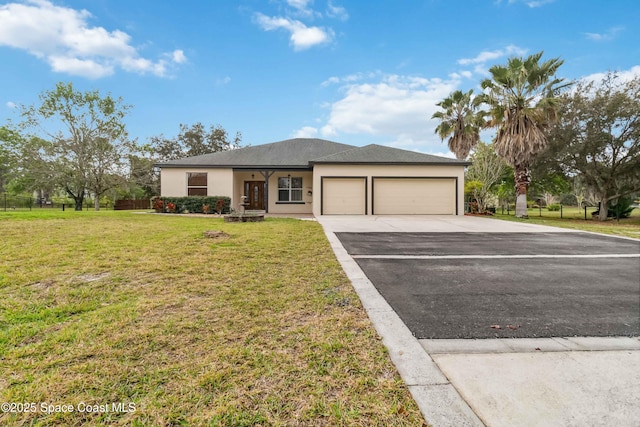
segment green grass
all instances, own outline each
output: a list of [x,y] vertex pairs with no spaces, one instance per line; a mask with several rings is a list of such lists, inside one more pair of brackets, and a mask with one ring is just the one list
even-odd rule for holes
[[[261,223],[224,223],[220,218],[141,214],[126,212],[0,212],[0,359],[0,402],[30,402],[60,405],[134,403],[136,412],[70,413],[0,413],[0,425],[152,425],[239,426],[268,425],[422,425],[422,418],[332,252],[318,223],[289,219],[269,219]],[[223,230],[228,238],[212,239],[203,237],[204,230]]]
[[630,218],[620,219],[621,220],[611,219],[604,221],[600,221],[591,217],[591,213],[596,209],[588,207],[587,214],[587,220],[584,219],[584,211],[576,207],[563,207],[563,217],[561,220],[559,211],[550,212],[543,208],[541,218],[540,211],[538,208],[528,210],[529,218],[525,219],[515,218],[512,211],[511,215],[501,214],[500,209],[494,217],[499,219],[520,222],[524,222],[594,232],[599,233],[616,235],[635,238],[640,238],[640,209],[637,208],[632,211]]
[[[584,208],[580,208],[575,206],[563,206],[562,211],[550,211],[546,208],[528,208],[528,215],[533,218],[533,217],[537,218],[541,217],[548,218],[556,218],[571,219],[580,219],[584,220],[585,216]],[[591,219],[591,214],[598,209],[595,207],[587,207],[587,220]],[[640,208],[637,208],[632,211],[631,216],[632,217],[640,218]],[[497,213],[506,215],[506,210],[503,212],[502,208],[498,208]],[[514,217],[514,210],[510,209],[510,215]]]

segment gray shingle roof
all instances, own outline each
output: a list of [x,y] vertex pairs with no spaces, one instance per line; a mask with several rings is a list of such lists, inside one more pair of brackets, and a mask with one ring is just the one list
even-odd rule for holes
[[471,164],[468,162],[373,144],[362,147],[358,147],[320,139],[302,138],[297,138],[272,143],[219,152],[170,161],[156,165],[160,167],[205,167],[262,168],[311,168],[313,164],[332,163],[363,164],[415,164],[456,165],[460,166]]
[[327,163],[371,164],[426,164],[449,165],[469,165],[469,162],[438,156],[373,144],[362,147],[356,147],[352,149],[312,160],[312,164]]
[[320,139],[302,138],[297,138],[267,144],[247,147],[234,150],[219,152],[169,161],[156,165],[162,167],[195,167],[235,167],[242,168],[275,167],[310,168],[309,161],[355,148],[354,146]]

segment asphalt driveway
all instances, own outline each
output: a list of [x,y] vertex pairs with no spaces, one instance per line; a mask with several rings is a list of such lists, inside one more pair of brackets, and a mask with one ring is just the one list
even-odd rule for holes
[[331,245],[398,370],[429,424],[437,426],[507,426],[511,427],[587,425],[639,426],[640,418],[640,241],[535,225],[475,217],[431,216],[325,216],[318,218]]
[[371,281],[417,338],[480,338],[513,337],[528,338],[578,336],[640,336],[640,242],[579,232],[501,233],[468,232],[462,233],[360,233],[338,232],[337,236]]

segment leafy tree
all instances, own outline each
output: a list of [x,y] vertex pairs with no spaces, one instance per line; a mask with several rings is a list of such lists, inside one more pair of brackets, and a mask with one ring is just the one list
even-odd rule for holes
[[484,213],[488,205],[491,196],[497,193],[497,187],[502,182],[503,176],[507,168],[506,162],[498,157],[492,145],[479,142],[470,158],[472,163],[467,170],[465,180],[468,180],[470,184],[468,190],[475,199],[478,204],[478,209],[479,213]]
[[571,175],[579,176],[581,181],[596,193],[600,203],[599,219],[605,221],[610,204],[614,204],[621,197],[631,195],[640,191],[640,76],[626,82],[620,80],[616,73],[609,72],[598,82],[580,82],[573,91],[563,95],[562,120],[549,131],[549,150],[542,161],[553,161],[561,172]]
[[154,161],[151,154],[151,149],[148,145],[140,148],[139,152],[134,154],[129,155],[128,161],[129,163],[129,173],[126,185],[130,197],[147,199],[160,194],[159,181],[158,174],[154,172]]
[[482,81],[481,85],[485,92],[482,100],[490,106],[488,126],[497,128],[494,146],[497,153],[514,169],[516,188],[516,217],[527,217],[527,189],[531,182],[530,165],[537,155],[544,150],[547,144],[546,129],[558,119],[559,101],[556,95],[560,89],[567,85],[561,85],[562,80],[554,77],[556,72],[564,61],[556,58],[540,62],[543,52],[539,52],[523,59],[516,57],[510,58],[506,66],[500,65],[491,67],[489,71],[493,77]]
[[45,142],[37,137],[24,138],[15,131],[13,133],[14,137],[11,143],[8,145],[13,164],[9,181],[5,187],[6,191],[16,195],[23,193],[30,193],[34,191],[38,191],[41,197],[45,194],[49,194],[54,190],[54,186],[51,181],[44,179],[37,181],[36,176],[46,169],[45,165],[41,158],[39,150]]
[[439,119],[440,123],[436,128],[435,132],[440,136],[442,140],[448,137],[448,148],[455,154],[458,159],[466,159],[471,151],[480,141],[479,132],[484,123],[484,112],[478,110],[481,98],[473,96],[473,89],[465,93],[459,90],[452,93],[442,101],[436,105],[443,109],[433,114],[432,118]]
[[574,197],[579,207],[588,206],[594,206],[598,205],[597,198],[592,189],[587,186],[583,179],[581,175],[578,175],[573,177],[571,185],[571,193]]
[[571,181],[564,174],[552,171],[547,171],[541,175],[537,168],[532,168],[535,180],[531,184],[529,193],[531,193],[537,197],[545,200],[547,206],[550,204],[558,203],[560,196],[571,192],[572,188]]
[[513,167],[507,166],[504,173],[501,178],[500,184],[498,184],[497,189],[497,195],[501,206],[509,205],[515,203],[515,194],[513,190],[515,186],[515,180],[514,176]]
[[227,131],[219,125],[215,126],[211,125],[208,130],[202,123],[198,122],[193,125],[180,124],[180,130],[178,136],[170,139],[165,138],[162,134],[160,135],[151,137],[149,141],[157,161],[165,161],[234,149],[239,147],[242,139],[241,133],[237,132],[233,140],[229,139]]
[[19,133],[4,126],[0,126],[0,192],[6,191],[7,185],[17,171],[18,167],[17,160],[16,148],[20,143],[22,138]]
[[109,95],[103,96],[97,91],[80,92],[73,87],[72,83],[58,83],[54,90],[46,91],[40,95],[40,105],[22,106],[23,127],[31,132],[32,138],[23,151],[25,163],[30,174],[36,184],[49,183],[61,187],[75,202],[75,210],[81,210],[83,201],[88,192],[93,192],[98,210],[100,196],[120,182],[122,175],[123,160],[130,151],[131,146],[123,119],[131,106],[124,104],[121,98],[114,98]]

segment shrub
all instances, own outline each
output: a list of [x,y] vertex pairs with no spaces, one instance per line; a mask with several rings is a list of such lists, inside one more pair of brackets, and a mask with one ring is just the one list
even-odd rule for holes
[[551,205],[547,206],[548,211],[559,211],[561,207],[561,205],[559,204],[549,204]]
[[[205,213],[202,207],[207,206],[207,211],[210,212],[211,206],[222,207],[221,213],[226,213],[230,212],[231,198],[224,196],[190,196],[186,197],[161,197],[159,198],[166,207],[168,212],[182,213],[187,211],[191,213]],[[169,205],[173,205],[171,210]]]
[[221,198],[217,200],[216,207],[216,213],[217,211],[220,215],[221,214],[224,212],[225,208],[225,200]]
[[619,218],[628,218],[631,214],[634,208],[633,206],[633,201],[631,197],[620,197],[615,205],[610,205],[608,209],[608,217]]
[[162,212],[164,209],[164,203],[162,199],[156,197],[156,198],[153,199],[153,209],[157,212]]

